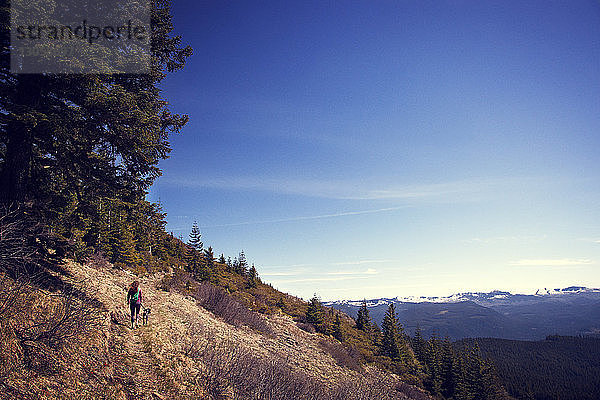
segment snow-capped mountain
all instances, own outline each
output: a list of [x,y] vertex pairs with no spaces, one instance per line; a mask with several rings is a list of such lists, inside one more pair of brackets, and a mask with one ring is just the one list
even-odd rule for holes
[[[555,288],[551,289],[545,288],[537,289],[534,294],[513,294],[509,292],[496,290],[489,292],[469,292],[459,293],[448,296],[412,296],[388,298],[382,298],[366,300],[368,307],[373,307],[393,302],[412,303],[422,303],[426,302],[435,303],[453,303],[465,301],[472,301],[476,303],[488,304],[492,302],[499,303],[503,303],[513,300],[523,301],[524,300],[537,301],[541,298],[561,297],[577,295],[587,295],[600,299],[600,289],[596,288],[590,288],[579,286],[571,286],[566,288]],[[341,300],[326,302],[325,305],[332,306],[338,305],[361,306],[364,300]]]
[[[495,337],[511,339],[539,339],[552,334],[574,335],[600,333],[600,290],[577,286],[564,288],[542,288],[531,294],[514,294],[504,291],[460,293],[445,297],[418,296],[371,299],[365,301],[374,321],[380,325],[384,313],[390,303],[394,303],[400,319],[407,330],[412,333],[418,325],[427,334],[435,333],[457,339],[465,337]],[[339,300],[325,304],[354,316],[364,300]]]

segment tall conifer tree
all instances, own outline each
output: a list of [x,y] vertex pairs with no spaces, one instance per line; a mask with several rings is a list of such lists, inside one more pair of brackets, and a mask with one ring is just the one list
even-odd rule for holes
[[189,235],[188,246],[188,263],[190,271],[195,272],[200,272],[203,262],[202,258],[203,258],[202,252],[203,248],[203,244],[201,240],[201,236],[200,231],[198,227],[197,222],[194,222],[191,232]]
[[363,331],[367,331],[371,329],[372,321],[367,307],[366,298],[362,303],[357,313],[356,324],[356,328]]
[[382,329],[381,350],[382,354],[392,359],[401,369],[405,369],[414,367],[414,356],[404,336],[403,328],[398,320],[395,309],[394,303],[390,303],[384,317],[382,324]]
[[172,35],[172,25],[169,0],[152,0],[150,4],[151,53],[150,72],[145,74],[15,74],[10,71],[9,35],[1,35],[0,58],[0,110],[0,204],[26,204],[33,209],[37,220],[67,239],[75,239],[86,245],[95,245],[98,241],[98,227],[95,221],[99,221],[102,211],[96,206],[101,199],[115,199],[123,202],[123,207],[135,207],[144,200],[147,190],[161,172],[158,166],[159,161],[166,158],[170,150],[168,136],[177,132],[187,123],[187,116],[175,115],[169,110],[167,101],[162,97],[159,85],[167,73],[183,68],[186,59],[192,52],[191,48],[181,46],[181,37]]

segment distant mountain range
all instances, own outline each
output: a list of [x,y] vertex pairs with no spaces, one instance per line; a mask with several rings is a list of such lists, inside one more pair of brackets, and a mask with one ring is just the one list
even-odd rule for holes
[[[445,297],[427,297],[385,298],[366,300],[372,319],[380,325],[389,303],[394,303],[400,320],[408,333],[412,335],[418,325],[426,336],[434,334],[441,336],[448,336],[454,340],[472,337],[490,337],[523,340],[538,340],[550,335],[600,335],[600,290],[577,286],[573,286],[561,289],[540,289],[534,294],[514,294],[503,291],[495,291],[486,293],[476,292],[461,293]],[[324,303],[327,305],[343,311],[354,317],[363,300],[353,301],[344,300]]]

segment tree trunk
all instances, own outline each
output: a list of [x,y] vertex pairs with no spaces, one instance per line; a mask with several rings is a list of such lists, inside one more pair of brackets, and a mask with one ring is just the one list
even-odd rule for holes
[[[22,120],[17,120],[13,114],[13,118],[7,125],[7,136],[5,162],[0,173],[0,200],[6,203],[29,201],[30,184],[33,156],[33,129],[36,124],[31,122],[27,124]],[[41,93],[38,77],[26,75],[19,77],[16,92],[18,99],[18,104],[13,108],[23,110],[17,115],[22,117],[26,113],[36,110],[36,106],[41,100]]]

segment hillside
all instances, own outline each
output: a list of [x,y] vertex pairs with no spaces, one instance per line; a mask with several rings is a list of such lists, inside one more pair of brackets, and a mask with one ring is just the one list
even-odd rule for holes
[[[300,329],[291,317],[281,314],[267,316],[250,311],[206,282],[187,295],[164,286],[173,276],[173,271],[148,274],[140,278],[129,271],[114,268],[110,265],[85,265],[69,262],[51,274],[55,279],[38,290],[33,280],[22,284],[2,274],[2,369],[0,373],[1,399],[84,399],[88,398],[127,399],[266,399],[428,399],[422,391],[372,367],[344,366],[341,348],[330,338]],[[143,289],[145,306],[152,308],[149,325],[131,331],[128,326],[128,309],[125,303],[126,288],[133,279],[139,279]],[[228,310],[236,310],[237,314],[219,316],[205,308],[224,301]]]
[[588,337],[576,337],[550,336],[546,339],[541,341],[520,341],[488,338],[468,339],[454,343],[457,348],[471,347],[477,341],[483,355],[489,358],[494,362],[500,378],[511,395],[521,399],[550,400],[576,400],[597,399],[600,392],[600,339]]

